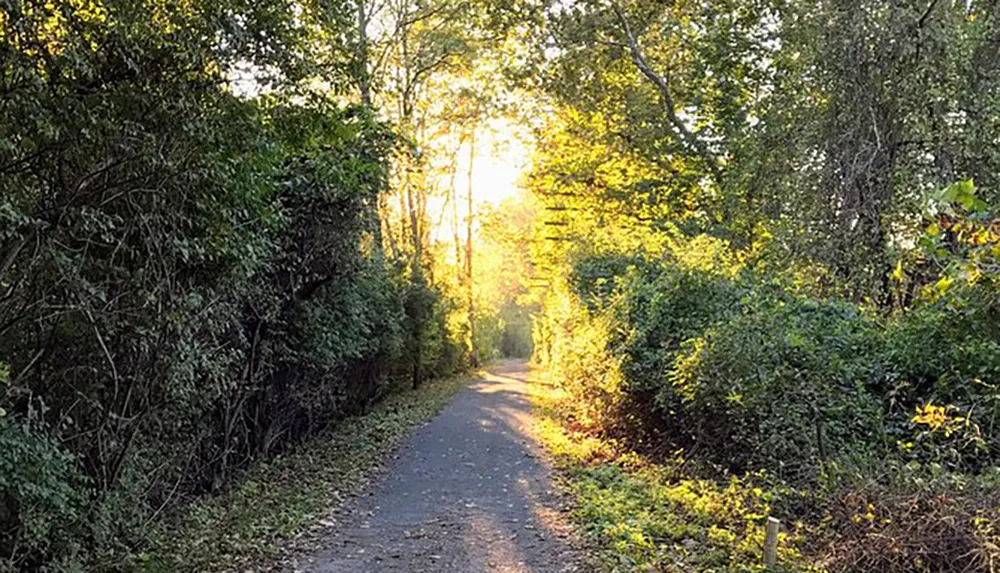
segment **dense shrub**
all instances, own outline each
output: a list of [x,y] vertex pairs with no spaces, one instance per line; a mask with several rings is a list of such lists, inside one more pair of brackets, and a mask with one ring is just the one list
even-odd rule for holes
[[0,533],[5,537],[19,539],[23,545],[20,551],[24,554],[69,556],[78,551],[86,533],[82,528],[81,519],[85,511],[85,479],[76,468],[73,457],[52,442],[25,425],[0,417],[0,523],[4,524]]
[[[716,483],[726,484],[728,470],[763,483],[770,506],[753,516],[738,535],[720,536],[728,514],[701,492],[689,498],[708,511],[703,525],[712,533],[702,540],[696,522],[658,496],[653,501],[641,499],[648,488],[663,486],[643,470],[627,472],[630,477],[592,487],[590,475],[625,474],[628,455],[602,454],[601,459],[591,459],[574,475],[583,511],[579,515],[616,560],[625,556],[639,563],[677,563],[690,552],[700,561],[690,567],[750,567],[759,557],[760,518],[771,513],[788,523],[790,537],[783,540],[783,563],[829,571],[990,571],[998,556],[996,479],[951,473],[945,465],[955,458],[948,453],[971,430],[962,419],[969,411],[928,407],[929,395],[905,406],[896,403],[904,397],[884,394],[921,352],[911,351],[911,362],[900,361],[899,348],[917,344],[910,329],[942,336],[948,313],[933,305],[884,319],[869,316],[848,303],[802,299],[775,288],[745,290],[734,311],[727,311],[669,353],[679,342],[664,335],[650,346],[673,359],[660,379],[628,380],[618,344],[628,327],[618,306],[563,322],[574,343],[553,341],[565,398],[552,407],[570,417],[566,430],[578,437],[597,431],[628,442],[593,441],[616,451],[638,448],[645,453],[669,454],[652,467],[668,471],[670,492],[691,483],[691,472],[704,477],[705,459],[714,464]],[[636,400],[640,381],[643,388],[660,388],[651,401]],[[749,496],[762,490],[733,483],[733,491]],[[996,459],[979,450],[973,459],[986,466]],[[623,288],[616,303],[621,304],[632,295]],[[924,349],[923,363],[939,360]],[[584,412],[601,413],[580,424]],[[637,407],[648,410],[645,416],[634,415]],[[958,369],[969,364],[944,362]],[[885,433],[894,426],[899,436]],[[985,440],[990,431],[976,432]]]
[[623,371],[628,377],[630,391],[649,393],[654,396],[670,390],[666,384],[677,354],[685,342],[701,335],[710,327],[739,313],[741,300],[747,292],[737,284],[706,271],[681,269],[671,265],[661,268],[654,267],[643,270],[635,266],[618,281],[622,294],[614,310],[615,319],[626,325],[619,338],[611,341],[623,356]]
[[[849,302],[806,298],[789,287],[748,275],[694,269],[677,263],[606,255],[593,260],[579,259],[580,269],[569,274],[567,291],[553,295],[545,314],[547,356],[567,398],[552,407],[566,418],[567,429],[575,436],[600,434],[618,451],[638,451],[664,468],[680,465],[679,484],[695,476],[719,481],[751,476],[773,493],[768,511],[787,521],[804,544],[803,562],[827,571],[992,571],[999,557],[997,484],[1000,354],[995,285],[941,284],[903,309],[881,315]],[[674,525],[676,510],[594,498],[585,490],[581,495],[584,504],[613,506],[628,523],[644,523],[641,534],[620,528],[599,532],[615,543],[615,554],[655,563],[665,546],[673,560],[688,548],[649,544],[646,532]],[[717,557],[743,564],[754,561],[733,545]],[[609,493],[635,496],[631,482],[605,485]],[[717,528],[725,515],[714,508],[710,523]],[[646,488],[652,481],[640,472],[630,474]],[[584,515],[588,523],[600,523],[604,514]],[[752,526],[740,539],[749,539],[761,529]]]
[[578,400],[574,417],[581,425],[658,447],[656,435],[671,418],[660,416],[655,407],[657,396],[670,388],[667,377],[682,343],[737,308],[742,292],[735,283],[722,280],[707,271],[679,269],[675,266],[630,256],[601,255],[578,259],[568,280],[569,292],[552,297],[561,304],[557,313],[554,304],[539,325],[552,334],[539,346],[538,358],[556,366],[559,379]]
[[891,367],[880,393],[884,396],[885,408],[894,422],[888,428],[890,435],[899,440],[908,457],[920,461],[940,463],[957,470],[983,470],[1000,459],[1000,382],[1000,324],[996,296],[990,286],[955,287],[947,295],[900,314],[889,322],[885,335],[885,356]]
[[443,326],[441,293],[419,285],[381,254],[376,204],[384,185],[392,134],[362,109],[346,109],[304,93],[241,98],[227,91],[223,71],[234,61],[254,63],[292,84],[298,69],[293,16],[283,1],[251,3],[199,2],[190,10],[167,12],[160,2],[0,3],[0,250],[0,398],[0,570],[113,566],[143,543],[144,526],[194,495],[219,489],[252,460],[284,451],[332,421],[363,408],[387,389],[391,373],[416,372],[419,377],[454,369],[461,359]]
[[760,466],[771,469],[788,478],[815,472],[822,460],[872,454],[882,450],[882,403],[869,389],[881,374],[877,325],[848,304],[814,302],[785,296],[759,298],[744,306],[743,313],[706,331],[702,336],[688,340],[676,358],[669,379],[657,396],[657,406],[663,411],[675,432],[685,436],[703,455],[737,471]]
[[817,460],[880,447],[881,402],[868,390],[880,376],[877,324],[849,304],[815,302],[793,297],[776,285],[756,284],[748,279],[730,279],[710,271],[686,269],[673,264],[653,266],[633,266],[616,281],[619,296],[607,314],[617,325],[607,343],[622,358],[621,373],[627,398],[617,400],[648,409],[641,418],[661,438],[677,446],[693,447],[723,467],[739,470],[760,466],[790,472],[817,467]]
[[677,263],[606,255],[580,259],[568,279],[574,313],[567,313],[552,343],[552,361],[561,365],[564,382],[584,404],[577,407],[602,421],[601,430],[667,452],[677,447],[690,448],[722,469],[741,471],[765,467],[788,479],[816,478],[824,460],[864,462],[891,454],[905,461],[942,464],[954,469],[984,470],[997,460],[997,382],[1000,378],[1000,350],[994,296],[984,287],[953,288],[943,295],[888,316],[875,316],[848,302],[807,299],[778,284],[751,276],[688,268]]

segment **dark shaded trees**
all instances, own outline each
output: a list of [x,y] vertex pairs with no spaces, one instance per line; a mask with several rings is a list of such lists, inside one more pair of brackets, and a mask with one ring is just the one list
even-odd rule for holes
[[[407,286],[396,262],[382,258],[377,205],[385,189],[395,136],[364,107],[344,107],[310,86],[352,86],[351,69],[316,54],[313,39],[346,37],[348,31],[336,28],[351,7],[326,4],[328,18],[310,18],[312,7],[291,2],[189,2],[178,6],[132,0],[49,3],[17,0],[0,5],[0,395],[0,569],[113,567],[142,544],[148,523],[194,495],[221,488],[252,460],[280,453],[344,414],[359,411],[388,389],[389,374],[407,367],[402,350],[416,328],[406,317]],[[428,336],[440,353],[448,332],[432,329]]]

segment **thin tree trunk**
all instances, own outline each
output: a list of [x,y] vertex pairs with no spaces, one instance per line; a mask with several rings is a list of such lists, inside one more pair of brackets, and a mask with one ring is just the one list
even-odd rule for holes
[[466,257],[465,261],[468,310],[468,317],[470,336],[470,361],[474,367],[479,365],[475,342],[475,311],[473,285],[473,171],[475,157],[476,129],[474,125],[470,137],[470,146],[468,176],[467,201],[466,240]]
[[368,23],[368,15],[366,11],[366,5],[364,0],[357,0],[358,49],[357,52],[358,81],[362,106],[369,109],[372,109],[371,90],[369,71],[368,40],[367,32]]
[[451,196],[453,241],[455,250],[455,260],[457,275],[458,285],[461,286],[464,279],[464,272],[462,254],[462,245],[460,237],[460,229],[458,213],[458,208],[459,198],[456,188],[457,166],[457,156],[460,150],[456,149],[452,162],[451,167],[449,190]]

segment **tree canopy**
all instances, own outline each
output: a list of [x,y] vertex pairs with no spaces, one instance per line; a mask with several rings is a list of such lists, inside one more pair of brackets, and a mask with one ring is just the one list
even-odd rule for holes
[[[699,483],[761,484],[771,507],[797,520],[794,565],[838,571],[983,570],[998,557],[995,476],[1000,458],[1000,333],[997,328],[1000,239],[1000,9],[994,1],[882,0],[577,0],[0,0],[0,570],[140,570],[152,527],[200,496],[225,489],[252,463],[278,455],[393,391],[503,356],[534,356],[569,397],[559,408],[568,426],[661,465],[673,455],[690,458]],[[685,554],[684,537],[642,545],[622,527],[608,534],[636,565],[665,570],[748,571],[745,542],[762,517],[749,509],[726,517],[704,541],[716,553],[670,570],[662,555]],[[490,203],[482,169],[503,138],[522,137],[532,156],[516,197]],[[936,551],[924,525],[941,515],[963,551]],[[886,498],[861,528],[853,503]],[[905,514],[902,499],[933,500]],[[851,547],[863,547],[863,561],[848,562]]]

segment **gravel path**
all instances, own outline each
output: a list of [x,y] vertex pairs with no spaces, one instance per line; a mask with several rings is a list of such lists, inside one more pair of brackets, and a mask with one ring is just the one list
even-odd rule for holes
[[323,549],[295,568],[299,571],[334,573],[394,572],[403,573],[442,572],[568,573],[585,571],[570,544],[570,532],[559,509],[562,502],[552,487],[550,470],[543,461],[539,447],[529,437],[530,408],[525,386],[529,369],[522,363],[506,361],[459,393],[437,418],[419,430],[398,453],[387,474],[368,490],[345,504],[331,535],[322,542]]

